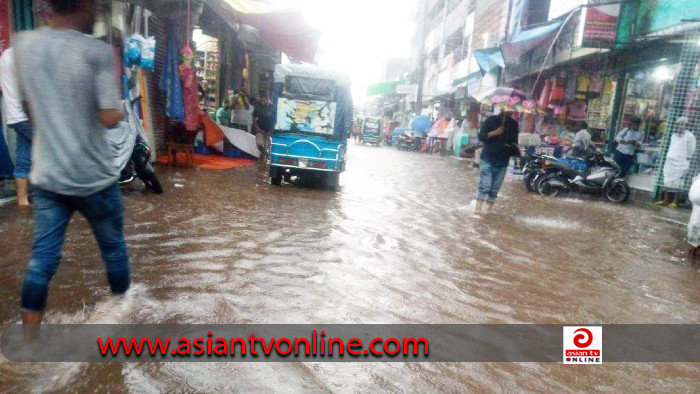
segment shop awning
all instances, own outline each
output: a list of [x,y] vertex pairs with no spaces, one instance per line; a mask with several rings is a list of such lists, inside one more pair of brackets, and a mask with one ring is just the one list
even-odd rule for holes
[[472,81],[475,81],[482,78],[482,75],[480,71],[478,71],[468,75],[465,77],[459,78],[454,80],[453,84],[454,88],[466,82],[467,84]]
[[517,63],[522,56],[536,47],[541,43],[548,39],[552,40],[563,23],[563,20],[555,20],[551,22],[534,28],[523,31],[512,37],[511,41],[501,46],[504,62],[510,64]]
[[239,24],[249,25],[258,29],[263,39],[291,58],[313,64],[320,36],[320,32],[306,24],[304,18],[302,10],[298,8],[252,0],[205,0],[206,4],[219,15],[235,30],[239,31]]
[[369,86],[367,90],[367,96],[395,93],[396,91],[396,87],[404,82],[400,81],[393,81],[391,82],[385,82]]
[[489,72],[497,67],[505,68],[505,64],[502,52],[500,47],[494,47],[490,48],[476,50],[474,52],[474,57],[481,70],[485,73]]

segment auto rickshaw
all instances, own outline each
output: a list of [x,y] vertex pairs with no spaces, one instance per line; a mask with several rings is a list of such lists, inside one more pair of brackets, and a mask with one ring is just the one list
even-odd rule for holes
[[275,125],[268,152],[269,176],[273,185],[278,185],[294,176],[307,180],[322,182],[326,187],[334,189],[338,186],[340,173],[345,170],[347,141],[352,126],[353,112],[350,79],[347,75],[313,65],[277,65],[275,68],[272,100],[276,109]]
[[381,135],[381,119],[377,118],[366,118],[364,124],[362,131],[362,136],[361,136],[363,144],[370,144],[378,146],[380,145]]

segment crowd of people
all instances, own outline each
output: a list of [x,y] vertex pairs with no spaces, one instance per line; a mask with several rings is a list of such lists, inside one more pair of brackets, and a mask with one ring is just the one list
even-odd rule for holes
[[258,148],[262,153],[261,160],[265,159],[266,146],[265,144],[274,128],[274,121],[275,117],[274,108],[268,94],[263,94],[260,99],[249,98],[243,91],[235,91],[229,99],[224,100],[215,113],[215,119],[216,123],[222,126],[242,130],[255,135]]

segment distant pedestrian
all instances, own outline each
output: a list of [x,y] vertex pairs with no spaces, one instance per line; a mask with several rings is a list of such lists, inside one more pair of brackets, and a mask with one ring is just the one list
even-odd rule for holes
[[253,114],[253,129],[256,135],[256,140],[258,148],[261,152],[261,161],[265,161],[266,157],[268,142],[274,128],[274,122],[275,118],[274,107],[270,101],[269,94],[265,93],[259,102],[255,107]]
[[2,86],[3,100],[3,112],[5,116],[8,127],[14,130],[17,136],[16,143],[16,151],[14,176],[16,181],[18,205],[23,208],[31,205],[28,198],[29,174],[31,167],[31,159],[33,132],[29,119],[23,108],[21,100],[15,63],[14,49],[10,48],[5,50],[0,58],[0,85]]
[[512,117],[512,113],[503,113],[488,117],[483,123],[478,135],[479,140],[484,144],[480,157],[480,177],[477,195],[477,203],[475,213],[482,214],[483,203],[486,202],[486,212],[490,211],[494,204],[503,183],[513,150],[517,149],[518,139],[518,124]]
[[224,100],[222,106],[218,108],[215,115],[215,119],[216,123],[222,126],[227,127],[231,127],[231,104],[229,100]]
[[254,108],[249,101],[244,92],[239,92],[233,97],[232,110],[232,127],[240,130],[244,130],[249,133],[253,133],[252,129]]
[[614,154],[614,160],[621,168],[620,178],[623,178],[627,176],[634,162],[636,150],[640,147],[643,142],[644,136],[644,132],[640,130],[641,122],[641,118],[635,117],[630,121],[630,126],[621,130],[615,138],[615,142],[618,144]]
[[29,178],[34,186],[34,239],[31,259],[26,269],[21,295],[22,319],[25,324],[40,324],[46,307],[49,285],[59,265],[66,229],[74,212],[78,211],[87,219],[97,240],[113,294],[124,294],[130,286],[130,271],[126,245],[123,232],[123,206],[120,189],[117,184],[120,172],[114,160],[112,147],[107,138],[107,129],[118,126],[123,116],[120,110],[120,92],[115,80],[114,52],[110,46],[89,36],[96,19],[96,0],[50,0],[54,14],[51,25],[20,34],[16,40],[15,53],[19,84],[23,99],[27,101],[34,132],[34,161]]
[[672,208],[677,208],[681,194],[685,186],[686,177],[690,168],[690,162],[695,153],[697,142],[695,137],[692,132],[688,130],[690,125],[689,118],[682,116],[677,119],[676,124],[676,129],[671,138],[668,152],[663,170],[665,192],[662,200],[655,203],[658,205],[667,205]]

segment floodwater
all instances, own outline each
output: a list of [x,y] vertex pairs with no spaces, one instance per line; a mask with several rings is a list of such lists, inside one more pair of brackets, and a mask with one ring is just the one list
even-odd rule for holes
[[[700,270],[683,258],[684,228],[653,218],[660,213],[632,205],[619,207],[594,198],[544,198],[526,193],[520,181],[507,180],[495,214],[480,220],[473,218],[470,205],[475,192],[477,171],[457,159],[351,144],[348,164],[337,193],[295,185],[271,186],[259,166],[220,172],[157,168],[167,192],[161,196],[140,193],[141,184],[126,192],[126,233],[133,270],[133,288],[124,301],[111,300],[95,242],[85,221],[76,215],[69,229],[63,261],[51,287],[46,322],[55,323],[657,323],[700,323]],[[637,391],[696,392],[700,389],[700,364],[605,364],[601,366],[570,366],[532,363],[304,364],[177,363],[163,364],[15,364],[2,360],[0,364],[0,390],[12,392],[210,392],[214,391],[267,392],[532,391]],[[23,269],[30,255],[32,218],[11,206],[0,207],[0,322],[1,326],[18,321],[19,292]]]

